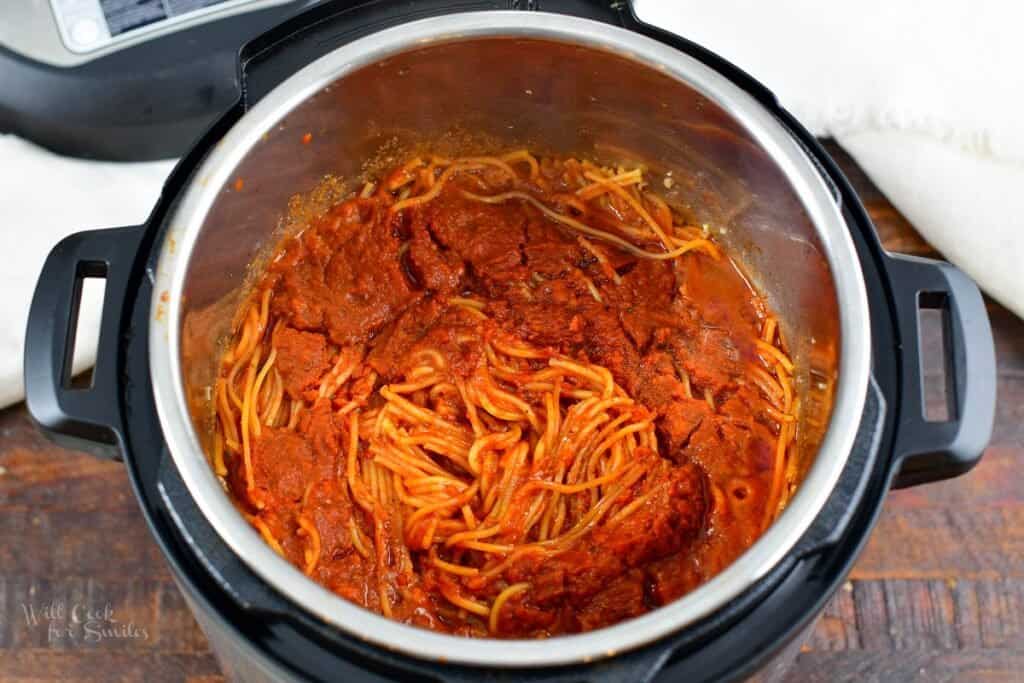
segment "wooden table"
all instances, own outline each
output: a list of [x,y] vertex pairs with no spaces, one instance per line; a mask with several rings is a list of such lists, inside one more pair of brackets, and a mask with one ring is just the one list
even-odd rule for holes
[[[999,397],[994,438],[981,465],[957,480],[892,493],[865,553],[813,632],[790,675],[790,681],[1024,681],[1024,323],[996,304],[988,305],[996,339],[999,377]],[[218,666],[172,581],[142,519],[122,466],[56,447],[43,438],[20,405],[0,412],[0,681],[109,680],[206,682],[220,680]],[[891,250],[933,256],[931,249],[840,149],[832,147]]]

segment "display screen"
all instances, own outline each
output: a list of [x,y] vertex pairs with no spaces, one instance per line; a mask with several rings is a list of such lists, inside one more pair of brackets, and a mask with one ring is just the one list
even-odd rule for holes
[[82,53],[95,51],[117,43],[129,41],[140,33],[156,35],[176,30],[195,23],[236,12],[253,10],[265,6],[285,3],[290,0],[49,0],[64,43],[73,52]]
[[201,9],[224,3],[227,0],[100,0],[100,5],[111,36],[116,36],[128,31]]

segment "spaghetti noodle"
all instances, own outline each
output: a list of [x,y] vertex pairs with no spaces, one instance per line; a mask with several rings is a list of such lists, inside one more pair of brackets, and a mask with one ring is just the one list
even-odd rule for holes
[[704,231],[689,225],[647,188],[643,169],[610,169],[571,159],[540,159],[522,149],[497,157],[417,157],[374,181],[283,244],[239,315],[235,336],[223,357],[214,397],[216,416],[212,461],[253,525],[275,550],[337,594],[392,618],[442,631],[476,636],[533,637],[598,628],[678,598],[736,557],[769,525],[788,497],[787,467],[797,430],[793,364],[782,346],[777,321]]

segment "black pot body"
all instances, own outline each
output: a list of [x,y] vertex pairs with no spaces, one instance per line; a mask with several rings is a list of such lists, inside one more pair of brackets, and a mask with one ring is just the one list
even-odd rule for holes
[[[867,214],[835,164],[813,138],[780,107],[771,93],[732,65],[685,40],[639,22],[625,3],[590,0],[323,3],[248,44],[240,52],[240,76],[244,93],[183,158],[166,184],[162,198],[145,226],[76,234],[54,249],[43,271],[30,314],[26,362],[26,383],[30,412],[50,434],[103,455],[123,455],[142,511],[176,579],[228,676],[238,680],[607,681],[781,679],[812,625],[862,549],[889,488],[956,476],[976,463],[990,434],[994,407],[994,364],[992,339],[980,294],[971,282],[945,263],[891,256],[882,251]],[[867,286],[872,324],[872,378],[856,443],[836,489],[808,531],[777,567],[724,609],[662,640],[602,661],[545,669],[485,669],[419,660],[375,647],[310,617],[248,569],[209,526],[180,479],[162,437],[150,382],[148,341],[153,274],[169,214],[205,154],[255,101],[299,68],[341,44],[403,21],[457,11],[507,9],[555,11],[611,23],[662,41],[697,58],[745,89],[784,124],[817,166],[841,208],[855,244]],[[944,310],[953,412],[946,424],[923,421],[917,311],[924,303]],[[92,276],[108,279],[94,388],[77,393],[66,386],[80,279]]]

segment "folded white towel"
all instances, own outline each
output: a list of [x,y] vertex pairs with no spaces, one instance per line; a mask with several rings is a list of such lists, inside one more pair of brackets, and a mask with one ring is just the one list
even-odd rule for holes
[[763,2],[756,0],[635,0],[639,17],[683,36],[723,56],[768,86],[788,110],[817,135],[835,138],[927,240],[1003,305],[1024,317],[1024,137],[1019,115],[1024,106],[1024,46],[1019,30],[1024,20],[1024,5],[1000,0],[860,0],[855,3],[823,3],[818,0]]
[[[770,87],[788,109],[817,135],[835,137],[893,202],[937,249],[977,280],[988,293],[1024,317],[1024,279],[1020,274],[1024,253],[1024,129],[1017,121],[1024,104],[1024,42],[1019,39],[1024,7],[995,0],[902,1],[868,0],[847,4],[800,0],[772,4],[754,0],[635,0],[640,17],[693,40],[726,57]],[[7,322],[0,330],[0,407],[23,398],[21,367],[28,304],[46,253],[60,238],[74,231],[140,223],[152,207],[172,163],[114,164],[65,159],[10,136],[0,136],[0,248],[7,264],[0,272],[0,316]],[[99,306],[93,295],[83,302],[74,367],[78,371],[93,363]]]
[[[24,395],[22,364],[28,308],[41,268],[50,249],[67,234],[83,230],[138,224],[144,221],[158,199],[161,187],[173,164],[169,161],[133,164],[103,163],[63,158],[13,136],[0,136],[0,253],[5,262],[0,271],[0,336],[0,407],[19,401]],[[78,373],[91,366],[95,359],[99,320],[101,288],[85,288],[79,316],[79,341],[76,345],[73,368]]]

